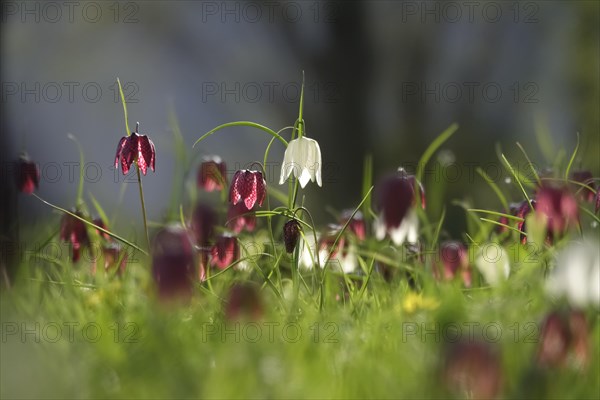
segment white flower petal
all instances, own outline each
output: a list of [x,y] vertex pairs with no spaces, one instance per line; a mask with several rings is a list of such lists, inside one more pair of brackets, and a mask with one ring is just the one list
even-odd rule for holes
[[375,217],[373,226],[375,234],[377,240],[383,240],[385,236],[386,232],[386,229],[383,215]]
[[299,182],[301,187],[304,188],[306,185],[311,179],[310,172],[305,168],[306,169],[302,169],[302,173],[301,173],[300,177],[298,177]]

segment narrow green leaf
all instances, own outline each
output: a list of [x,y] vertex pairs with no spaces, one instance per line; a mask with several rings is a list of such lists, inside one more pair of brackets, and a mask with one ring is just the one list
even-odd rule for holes
[[436,138],[428,147],[423,154],[418,164],[417,169],[416,177],[421,183],[422,180],[424,169],[429,160],[441,145],[445,142],[456,132],[459,127],[457,123],[453,123]]
[[277,139],[281,142],[287,147],[288,143],[286,140],[274,131],[267,127],[253,122],[247,121],[237,121],[223,124],[216,127],[202,136],[194,143],[192,147],[194,147],[206,138],[210,136],[220,130],[226,128],[230,127],[239,126],[252,127],[263,131],[269,134]]

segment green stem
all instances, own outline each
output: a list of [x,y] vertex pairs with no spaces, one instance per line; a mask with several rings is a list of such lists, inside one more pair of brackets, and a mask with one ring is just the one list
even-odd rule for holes
[[148,230],[147,219],[145,203],[144,199],[142,182],[139,168],[140,167],[136,168],[137,173],[140,198],[142,209],[143,219],[144,223],[144,227],[148,251],[152,250],[151,249],[149,235]]

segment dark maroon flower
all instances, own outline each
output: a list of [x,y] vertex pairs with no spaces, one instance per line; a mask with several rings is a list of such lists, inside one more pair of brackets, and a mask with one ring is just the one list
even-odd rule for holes
[[579,214],[577,201],[571,192],[565,187],[559,188],[547,186],[543,186],[536,192],[536,200],[534,208],[537,214],[543,215],[547,218],[546,225],[549,234],[553,235],[563,233],[571,226],[576,226],[579,222]]
[[195,243],[201,247],[208,247],[214,238],[214,229],[217,223],[217,215],[211,206],[203,204],[198,204],[194,210],[191,219],[191,229],[195,238]]
[[586,170],[582,170],[580,171],[576,171],[571,174],[571,180],[587,185],[590,189],[577,185],[578,186],[573,188],[575,193],[577,193],[578,198],[584,201],[590,202],[594,202],[595,192],[595,187],[594,178],[591,172]]
[[227,301],[225,308],[225,315],[227,319],[232,320],[241,319],[258,320],[263,314],[263,304],[258,287],[252,283],[247,282],[243,283],[236,283],[229,291]]
[[362,212],[357,211],[352,218],[353,210],[344,210],[341,215],[340,222],[342,226],[352,217],[349,223],[347,229],[355,235],[361,241],[365,240],[366,236],[366,226]]
[[29,158],[24,152],[19,158],[16,164],[16,183],[19,191],[28,194],[32,193],[39,187],[40,173],[39,167],[33,162]]
[[291,254],[294,250],[298,242],[300,235],[301,227],[298,221],[294,219],[291,219],[284,224],[283,231],[283,235],[286,251],[287,253]]
[[121,163],[122,172],[126,175],[128,173],[132,163],[137,161],[137,164],[142,173],[145,175],[149,166],[153,172],[155,169],[155,147],[153,143],[148,137],[147,135],[138,135],[139,123],[136,126],[136,131],[129,136],[121,138],[118,145],[115,158],[115,168],[118,168],[119,162]]
[[224,236],[219,237],[213,246],[211,252],[211,265],[223,270],[239,259],[239,245],[235,236]]
[[536,358],[538,365],[551,368],[562,367],[570,364],[576,368],[583,368],[588,365],[590,348],[588,336],[589,328],[584,314],[580,311],[569,310],[565,313],[554,311],[547,315],[542,326]]
[[226,225],[235,233],[238,234],[244,229],[250,232],[254,230],[256,226],[256,217],[253,213],[248,211],[245,204],[239,203],[235,205],[230,204],[228,210],[227,221]]
[[[106,230],[108,230],[107,227],[107,226],[104,222],[100,217],[96,217],[92,222],[97,226]],[[111,240],[111,236],[106,233],[97,229],[96,228],[97,233],[102,237],[107,240]]]
[[545,318],[542,326],[537,356],[537,361],[541,366],[554,367],[562,365],[566,360],[569,344],[569,330],[562,317],[558,312],[553,312]]
[[216,190],[222,190],[227,184],[227,176],[226,163],[218,156],[208,156],[203,158],[203,161],[199,167],[197,180],[198,186],[208,192]]
[[[80,257],[80,251],[83,246],[89,245],[90,241],[87,232],[85,223],[78,219],[68,214],[64,214],[61,220],[60,231],[60,240],[71,243],[72,247],[72,261],[77,262]],[[82,214],[78,211],[73,211],[73,214],[83,218]]]
[[411,210],[414,206],[416,199],[416,191],[418,186],[421,199],[421,206],[425,208],[425,194],[422,186],[413,175],[408,175],[402,168],[398,172],[386,178],[379,183],[377,187],[377,192],[376,204],[380,213],[379,217],[375,220],[375,234],[378,240],[382,240],[387,233],[396,245],[401,245],[407,238],[409,242],[416,242],[418,234],[418,219],[415,214]]
[[261,171],[240,170],[235,173],[233,178],[230,190],[230,200],[233,205],[237,205],[242,200],[248,210],[251,210],[257,202],[261,207],[266,195],[266,183],[263,175]]
[[485,343],[470,341],[466,342],[451,343],[446,355],[443,376],[446,387],[451,391],[462,397],[466,397],[476,399],[492,399],[498,396],[502,388],[502,375],[501,362],[496,352]]
[[459,273],[466,287],[471,287],[471,271],[467,249],[463,244],[455,241],[448,241],[442,243],[439,250],[438,257],[433,264],[433,272],[436,279],[453,280]]
[[159,297],[165,299],[173,297],[181,297],[185,298],[190,296],[193,290],[194,268],[194,253],[192,243],[185,229],[178,226],[168,226],[157,233],[153,242],[153,250],[152,261],[153,275],[158,291]]

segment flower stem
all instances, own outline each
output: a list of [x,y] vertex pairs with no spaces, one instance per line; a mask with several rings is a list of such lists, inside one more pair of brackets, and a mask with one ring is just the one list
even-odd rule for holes
[[146,240],[148,248],[148,252],[149,251],[151,250],[150,246],[150,242],[148,230],[147,219],[145,203],[144,199],[142,182],[139,168],[140,167],[136,168],[138,180],[139,191],[143,217]]

